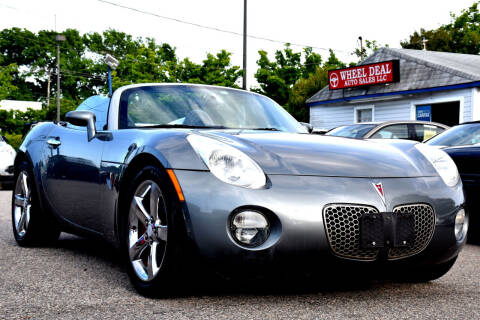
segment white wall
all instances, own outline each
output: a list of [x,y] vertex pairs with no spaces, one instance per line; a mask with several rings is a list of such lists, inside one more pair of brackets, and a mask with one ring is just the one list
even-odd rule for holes
[[[370,101],[362,100],[362,104],[354,101],[346,102],[342,104],[335,104],[315,106],[310,108],[310,122],[314,127],[331,129],[335,127],[354,123],[354,111],[355,107],[370,106],[374,105],[374,121],[407,120],[415,120],[415,105],[430,104],[458,101],[460,102],[460,109],[459,122],[471,121],[476,117],[480,120],[480,90],[468,88],[467,89],[433,92],[425,94],[406,95],[396,100],[392,100],[384,101],[371,99]],[[475,104],[475,109],[471,106]]]
[[28,109],[41,110],[42,108],[42,103],[40,102],[27,101],[7,100],[1,100],[0,103],[0,110],[15,110],[24,112],[28,110]]

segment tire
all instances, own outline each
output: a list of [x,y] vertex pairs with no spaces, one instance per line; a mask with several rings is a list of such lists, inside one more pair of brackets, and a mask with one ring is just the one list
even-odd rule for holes
[[139,171],[130,183],[121,215],[121,231],[122,250],[127,267],[127,271],[131,281],[136,290],[144,296],[165,297],[176,295],[179,285],[178,276],[182,260],[182,247],[185,237],[185,224],[179,209],[179,204],[166,173],[153,166],[148,166]]
[[32,166],[27,162],[22,162],[17,168],[14,178],[14,185],[12,195],[12,227],[14,236],[17,243],[21,246],[27,247],[52,244],[59,239],[60,231],[57,225],[51,215],[43,210],[40,204],[39,197],[34,180]]
[[432,281],[440,278],[446,274],[452,267],[456,261],[457,257],[454,258],[444,263],[432,266],[415,268],[411,268],[403,274],[402,273],[399,280],[402,282],[417,283],[422,283]]

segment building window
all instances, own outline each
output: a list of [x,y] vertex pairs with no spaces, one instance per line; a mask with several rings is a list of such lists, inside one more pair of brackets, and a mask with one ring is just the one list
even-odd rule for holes
[[367,107],[355,107],[354,110],[354,122],[357,123],[370,122],[374,121],[374,108],[373,106],[369,106]]

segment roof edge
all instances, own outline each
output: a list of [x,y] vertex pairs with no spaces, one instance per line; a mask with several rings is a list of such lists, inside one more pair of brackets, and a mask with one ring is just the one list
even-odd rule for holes
[[467,88],[480,87],[480,80],[471,82],[460,84],[436,87],[417,89],[400,91],[380,93],[373,94],[348,97],[341,98],[337,99],[320,101],[310,102],[307,101],[306,106],[310,107],[314,106],[334,103],[341,102],[346,102],[354,100],[365,99],[379,97],[384,97],[396,95],[402,95],[409,94],[430,92],[450,90],[457,89]]

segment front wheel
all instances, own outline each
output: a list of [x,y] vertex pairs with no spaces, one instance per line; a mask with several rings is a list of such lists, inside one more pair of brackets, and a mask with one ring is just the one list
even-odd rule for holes
[[173,294],[175,279],[175,273],[179,262],[180,241],[179,240],[181,221],[175,213],[177,206],[171,193],[166,175],[155,167],[146,167],[137,174],[130,186],[127,200],[129,204],[128,212],[124,212],[123,249],[128,262],[127,270],[132,283],[139,293],[148,296],[167,296]]

